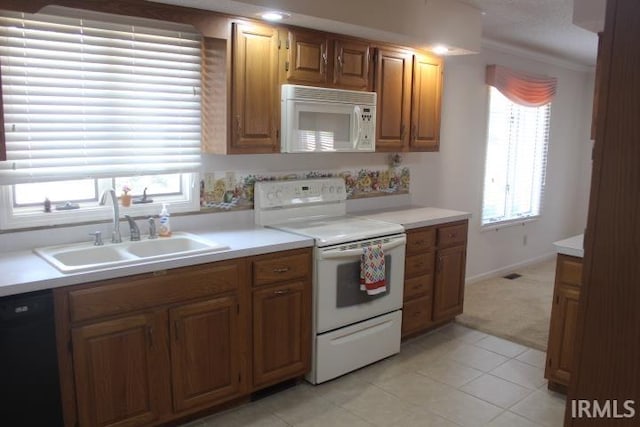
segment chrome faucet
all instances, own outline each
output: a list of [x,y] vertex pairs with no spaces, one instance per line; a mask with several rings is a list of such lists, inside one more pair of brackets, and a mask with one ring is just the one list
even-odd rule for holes
[[119,218],[119,208],[116,193],[114,189],[106,189],[102,194],[98,205],[106,205],[107,195],[110,195],[111,197],[113,208],[113,222],[112,243],[121,243],[122,241],[119,226],[120,219]]
[[130,240],[133,241],[139,241],[140,239],[140,231],[134,219],[133,219],[128,215],[124,215],[128,222],[130,227]]

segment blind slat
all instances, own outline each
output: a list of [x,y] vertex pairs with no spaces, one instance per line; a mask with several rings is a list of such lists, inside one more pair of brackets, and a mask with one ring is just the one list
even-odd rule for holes
[[8,13],[0,18],[0,55],[2,62],[2,85],[8,161],[0,163],[0,184],[14,184],[24,182],[80,178],[97,178],[145,174],[191,172],[199,169],[201,137],[201,67],[200,36],[192,33],[40,14],[35,15]]

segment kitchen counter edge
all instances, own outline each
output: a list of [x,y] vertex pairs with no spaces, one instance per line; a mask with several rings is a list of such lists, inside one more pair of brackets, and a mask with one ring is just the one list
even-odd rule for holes
[[582,258],[584,257],[584,252],[583,245],[584,235],[580,234],[563,240],[557,241],[553,243],[558,253],[571,256]]

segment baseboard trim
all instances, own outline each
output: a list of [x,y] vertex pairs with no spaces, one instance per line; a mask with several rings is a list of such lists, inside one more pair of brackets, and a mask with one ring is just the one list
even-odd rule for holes
[[533,258],[520,262],[512,264],[508,266],[497,269],[484,273],[473,276],[467,277],[464,283],[469,284],[496,277],[500,277],[506,274],[511,273],[516,269],[526,267],[538,263],[550,260],[555,258],[557,254],[556,252],[549,252],[549,253]]

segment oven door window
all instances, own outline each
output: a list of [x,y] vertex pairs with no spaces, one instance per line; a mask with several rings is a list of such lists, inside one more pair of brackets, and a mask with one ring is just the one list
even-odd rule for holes
[[369,302],[389,295],[391,284],[391,256],[385,255],[385,261],[386,291],[375,295],[369,295],[364,291],[360,290],[360,261],[345,263],[338,265],[336,271],[336,307],[340,308],[354,306]]

